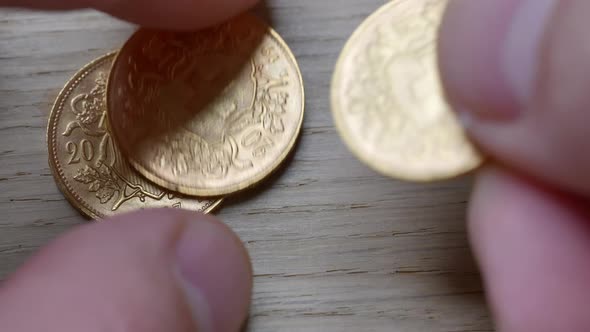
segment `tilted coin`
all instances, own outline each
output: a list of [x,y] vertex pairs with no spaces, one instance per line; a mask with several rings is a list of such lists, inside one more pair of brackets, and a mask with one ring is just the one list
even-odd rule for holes
[[447,0],[393,0],[384,6],[366,20],[356,31],[347,43],[338,62],[333,79],[331,96],[332,110],[336,125],[346,144],[357,157],[377,171],[388,176],[415,182],[442,180],[458,176],[477,168],[482,162],[482,157],[470,142],[451,109],[445,101],[438,73],[436,54],[436,43],[437,33]]
[[304,93],[301,74],[295,59],[285,42],[267,25],[252,15],[245,14],[219,26],[196,32],[167,32],[142,29],[136,32],[121,50],[115,62],[109,79],[107,104],[114,134],[124,153],[136,169],[150,180],[169,189],[192,195],[209,196],[228,194],[253,186],[265,178],[282,163],[294,146],[302,125],[304,106]]
[[111,134],[107,119],[105,95],[108,75],[116,53],[111,53],[92,62],[80,70],[67,84],[57,98],[50,116],[47,135],[50,167],[59,187],[73,206],[90,218],[102,218],[139,209],[160,207],[181,208],[205,212],[209,212],[219,204],[221,200],[211,200],[180,196],[153,184],[148,181],[131,168],[121,154]]

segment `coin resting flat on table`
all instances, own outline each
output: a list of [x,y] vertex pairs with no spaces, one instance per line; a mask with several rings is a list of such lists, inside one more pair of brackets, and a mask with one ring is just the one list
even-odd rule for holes
[[294,146],[302,124],[304,104],[304,93],[301,75],[294,57],[285,42],[267,25],[251,14],[245,14],[219,26],[195,32],[166,32],[141,29],[126,42],[114,63],[108,85],[108,111],[115,137],[126,157],[139,172],[152,181],[169,189],[191,195],[212,196],[229,194],[251,187],[264,179],[282,163]]
[[210,213],[222,200],[197,199],[176,194],[151,183],[131,168],[118,149],[117,143],[113,140],[106,116],[106,103],[105,96],[107,79],[116,53],[111,53],[99,58],[82,68],[66,85],[58,96],[50,115],[47,134],[50,167],[59,187],[72,205],[89,218],[102,218],[139,209],[160,207],[181,208]]
[[420,182],[449,179],[472,171],[482,163],[482,157],[469,141],[453,112],[445,101],[438,73],[436,54],[436,43],[437,33],[447,0],[393,0],[369,17],[354,33],[346,45],[337,64],[332,84],[331,99],[333,116],[340,134],[351,151],[365,163],[382,174],[404,180]]

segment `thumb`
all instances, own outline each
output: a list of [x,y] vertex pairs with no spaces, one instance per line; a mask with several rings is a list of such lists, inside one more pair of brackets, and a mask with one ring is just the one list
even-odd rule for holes
[[440,42],[440,66],[445,87],[451,103],[462,114],[469,132],[482,148],[502,163],[550,184],[579,194],[590,195],[590,152],[590,133],[587,128],[590,118],[590,94],[588,90],[590,83],[590,19],[590,0],[501,0],[487,1],[453,0],[450,4],[441,29]]
[[94,8],[115,16],[147,27],[186,30],[198,29],[222,22],[242,12],[255,5],[258,0],[171,0],[167,1],[157,0],[0,0],[0,6],[13,6],[57,10],[88,8]]
[[135,331],[139,332],[154,331],[186,332],[193,331],[238,331],[247,317],[252,285],[251,268],[246,251],[236,236],[225,226],[214,218],[191,212],[176,210],[152,210],[116,217],[108,221],[90,224],[72,231],[41,251],[5,282],[0,291],[0,324],[3,330],[15,332],[35,331],[62,332]]

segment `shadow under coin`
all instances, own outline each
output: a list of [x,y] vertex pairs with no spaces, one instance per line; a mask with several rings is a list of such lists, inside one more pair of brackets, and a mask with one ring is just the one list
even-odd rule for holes
[[124,153],[136,160],[145,159],[156,147],[165,150],[170,154],[186,154],[190,156],[223,144],[226,137],[240,130],[253,117],[252,110],[257,88],[255,76],[257,72],[253,57],[268,31],[266,25],[251,16],[241,16],[219,26],[195,32],[171,32],[142,29],[135,34],[122,49],[114,65],[109,81],[109,119],[116,138]]

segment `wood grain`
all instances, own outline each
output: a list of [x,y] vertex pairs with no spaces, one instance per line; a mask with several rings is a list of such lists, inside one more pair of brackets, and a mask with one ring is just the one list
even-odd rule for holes
[[[217,214],[243,238],[252,256],[255,273],[255,290],[249,330],[254,331],[493,331],[481,290],[480,277],[471,257],[466,237],[464,217],[470,182],[463,180],[427,185],[411,185],[381,177],[360,163],[348,152],[335,131],[329,108],[329,85],[335,61],[347,37],[364,18],[384,2],[375,0],[341,0],[337,2],[312,0],[273,0],[266,4],[267,17],[296,53],[304,76],[307,97],[304,129],[296,152],[287,165],[261,188],[229,200]],[[94,58],[119,47],[134,30],[132,26],[96,12],[44,13],[15,10],[0,10],[0,215],[0,279],[15,270],[33,251],[67,230],[86,221],[70,207],[56,187],[48,167],[45,134],[48,112],[60,88],[75,71]]]

